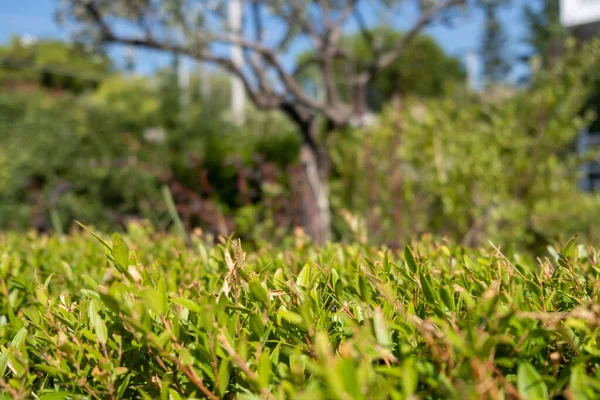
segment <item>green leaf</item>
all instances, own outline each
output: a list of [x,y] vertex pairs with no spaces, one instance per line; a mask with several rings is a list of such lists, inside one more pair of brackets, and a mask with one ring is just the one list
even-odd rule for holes
[[326,361],[330,360],[333,355],[333,351],[329,337],[327,333],[323,332],[319,332],[315,335],[314,344],[314,348],[316,353],[319,358]]
[[8,360],[9,351],[7,348],[0,356],[0,377],[3,377],[6,371]]
[[205,310],[197,303],[192,300],[184,298],[178,297],[174,297],[170,300],[173,302],[178,304],[197,314],[203,314]]
[[580,364],[576,366],[572,369],[570,378],[569,387],[573,400],[591,400],[593,397],[593,393],[589,393],[590,388],[586,383],[587,377],[584,366]]
[[155,340],[156,344],[160,347],[164,347],[171,341],[172,337],[172,332],[169,330],[164,330],[160,335],[156,336],[155,335]]
[[280,309],[278,313],[282,318],[286,320],[290,323],[301,327],[304,327],[304,321],[301,315],[298,314],[287,310]]
[[370,297],[370,291],[367,282],[366,278],[362,275],[358,275],[358,290],[361,295],[362,300],[367,301]]
[[39,303],[43,305],[46,305],[48,298],[46,291],[42,286],[38,285],[36,286],[35,292],[36,298]]
[[21,328],[14,337],[12,341],[11,342],[11,348],[13,348],[19,351],[20,352],[22,352],[24,348],[26,338],[28,334],[28,332],[26,328]]
[[404,251],[404,259],[408,267],[413,274],[417,274],[417,264],[414,258],[413,252],[412,252],[411,248],[407,245],[406,244]]
[[76,220],[75,221],[76,225],[77,224],[92,235],[95,238],[103,244],[106,249],[110,250],[111,248],[107,242],[97,234],[91,230],[91,229],[84,225],[80,222]]
[[305,355],[296,354],[292,354],[289,358],[289,366],[290,370],[298,376],[303,376],[305,372],[307,363],[307,360]]
[[268,293],[266,289],[262,286],[260,282],[256,281],[253,281],[249,283],[249,290],[251,295],[254,300],[264,303],[267,302],[268,298]]
[[166,313],[168,309],[168,299],[166,291],[166,284],[163,276],[160,277],[156,290],[157,290],[157,295],[159,300],[160,308],[157,312],[162,315],[166,314]]
[[120,235],[118,233],[114,233],[112,237],[112,254],[115,261],[120,272],[126,271],[128,267],[129,254],[126,246]]
[[169,394],[168,399],[171,400],[182,400],[182,397],[179,395],[180,394],[173,389],[171,387],[169,390]]
[[44,289],[47,289],[49,285],[54,274],[55,273],[51,273],[47,278],[45,281],[44,285]]
[[[167,299],[165,291],[164,280],[161,278],[156,288],[148,288],[142,291],[141,295],[145,302],[147,307],[151,310],[156,314],[160,315],[164,315],[167,309]],[[162,281],[162,287],[160,286]]]
[[423,293],[426,300],[431,306],[433,306],[437,303],[437,299],[431,285],[429,277],[424,275],[421,271],[419,274],[419,278],[420,280]]
[[140,394],[144,400],[155,400],[155,399],[147,394],[143,389],[139,388],[137,390]]
[[386,322],[380,307],[377,307],[374,311],[373,321],[375,333],[376,338],[379,345],[387,349],[391,348],[392,341],[390,336]]
[[265,331],[265,327],[260,316],[256,314],[251,314],[249,318],[249,321],[251,330],[257,337],[261,337]]
[[578,236],[576,233],[568,242],[564,248],[562,252],[562,253],[567,259],[571,259],[575,256],[574,251],[576,247],[576,239]]
[[522,363],[518,365],[517,376],[517,384],[518,390],[523,400],[545,400],[549,399],[547,386],[538,372],[530,363]]
[[4,278],[7,273],[8,273],[9,265],[9,257],[8,253],[4,253],[2,256],[0,264],[0,278]]
[[60,392],[51,392],[43,394],[38,398],[41,400],[62,400],[74,397],[71,393],[59,391]]
[[106,344],[107,340],[107,329],[105,323],[99,315],[98,308],[96,300],[91,300],[88,309],[88,317],[93,328],[95,332],[97,341],[102,344]]
[[185,366],[189,365],[193,365],[194,361],[194,359],[190,352],[188,348],[184,348],[180,351],[179,356],[179,358],[181,362],[181,364]]
[[439,292],[442,301],[450,311],[455,311],[455,305],[453,296],[448,287],[440,287]]
[[311,269],[308,263],[302,269],[299,274],[296,280],[296,284],[301,287],[306,288],[308,288],[310,283],[311,277]]
[[106,307],[107,307],[118,314],[121,310],[122,304],[113,296],[109,294],[101,293],[100,292],[99,297],[99,298]]
[[414,359],[409,358],[403,363],[402,374],[402,390],[405,398],[410,398],[410,396],[414,394],[417,388],[418,384],[418,374],[414,364]]
[[267,388],[270,382],[271,368],[272,364],[270,358],[269,352],[269,348],[265,347],[261,353],[258,364],[258,377],[259,385],[263,388]]
[[225,395],[227,391],[230,379],[229,359],[222,359],[219,364],[218,377],[219,392],[221,396]]
[[358,378],[358,372],[355,363],[351,360],[345,359],[341,359],[337,364],[336,372],[342,382],[343,382],[344,392],[348,393],[349,398],[357,399],[364,398],[361,394],[360,380]]
[[64,374],[64,372],[54,367],[48,365],[42,364],[34,364],[34,368],[43,372],[49,375],[61,378]]

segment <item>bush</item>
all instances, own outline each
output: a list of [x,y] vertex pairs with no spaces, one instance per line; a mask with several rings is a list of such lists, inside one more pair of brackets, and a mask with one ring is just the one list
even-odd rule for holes
[[[98,91],[87,96],[51,95],[42,91],[31,94],[0,93],[0,228],[24,230],[31,227],[44,231],[52,229],[60,231],[68,228],[75,219],[105,230],[113,230],[123,226],[132,218],[146,218],[156,226],[168,226],[172,219],[166,208],[161,186],[167,184],[182,188],[210,206],[210,210],[197,213],[190,219],[188,228],[201,227],[208,231],[216,231],[206,216],[217,209],[228,219],[237,220],[239,209],[252,206],[259,217],[269,225],[275,210],[260,203],[269,195],[262,189],[265,183],[286,188],[289,182],[282,171],[295,161],[299,145],[295,134],[281,117],[270,115],[252,116],[244,127],[235,127],[214,116],[206,122],[204,113],[195,114],[166,130],[166,115],[159,113],[161,105],[158,91],[142,78],[126,82],[116,76],[102,84]],[[258,235],[251,228],[261,221],[254,221],[238,232],[246,237]],[[266,180],[260,170],[268,165],[277,171],[274,178]],[[165,134],[157,140],[147,137],[148,127]],[[239,189],[242,178],[246,181],[246,193]]]
[[600,322],[598,251],[572,242],[540,261],[510,253],[503,255],[498,250],[475,250],[425,239],[400,253],[355,245],[330,245],[321,249],[306,245],[303,236],[295,237],[286,250],[267,248],[246,255],[236,240],[208,249],[197,236],[188,248],[177,238],[154,233],[147,225],[131,225],[128,236],[97,240],[87,233],[74,232],[68,237],[5,234],[0,237],[0,368],[0,398],[144,398],[309,398],[479,399],[483,395],[499,398],[597,398],[600,394],[597,345]]
[[[108,229],[113,229],[130,215],[142,216],[159,223],[161,197],[159,177],[164,169],[156,159],[160,159],[160,152],[146,153],[137,151],[141,144],[140,138],[122,128],[124,122],[108,108],[89,104],[83,99],[70,96],[51,96],[41,92],[32,95],[0,94],[0,117],[4,122],[0,124],[0,162],[4,176],[0,183],[0,202],[4,205],[0,211],[0,227],[14,229],[25,229],[30,226],[43,230],[54,228],[60,230],[70,225],[74,218]],[[52,212],[63,220],[52,225],[50,217]]]
[[[575,152],[574,143],[579,132],[591,119],[580,115],[590,90],[589,82],[597,72],[594,66],[598,56],[598,45],[594,44],[583,54],[572,51],[553,70],[540,72],[530,88],[504,93],[500,91],[485,93],[481,96],[423,101],[408,99],[402,113],[390,109],[384,114],[379,125],[367,130],[339,136],[332,145],[338,178],[332,183],[333,201],[347,219],[362,220],[355,223],[372,242],[397,243],[415,235],[431,232],[473,245],[491,240],[495,243],[515,243],[538,250],[551,242],[578,232],[587,234],[588,240],[600,243],[592,216],[600,214],[598,195],[582,193],[578,188],[580,156]],[[348,223],[338,217],[338,229],[348,231]]]

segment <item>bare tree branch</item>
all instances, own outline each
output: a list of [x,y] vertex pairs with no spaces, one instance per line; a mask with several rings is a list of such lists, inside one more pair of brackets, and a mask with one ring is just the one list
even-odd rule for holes
[[306,69],[315,64],[318,62],[318,57],[314,56],[311,56],[299,62],[298,63],[292,73],[292,76],[296,77],[303,73]]
[[250,69],[261,93],[262,93],[266,96],[270,96],[273,98],[276,96],[271,85],[270,84],[265,69],[260,65],[259,58],[256,54],[246,50],[242,53],[247,64],[250,65]]
[[365,21],[361,11],[360,11],[359,7],[355,7],[354,12],[355,19],[360,30],[361,34],[370,48],[372,49],[374,53],[377,53],[375,38],[371,31],[368,28]]
[[252,12],[254,21],[255,33],[255,39],[258,43],[262,43],[263,39],[263,22],[260,10],[259,0],[252,0]]
[[232,60],[224,57],[220,57],[210,53],[205,50],[199,49],[192,51],[186,46],[158,42],[151,37],[141,38],[118,36],[114,34],[100,13],[95,4],[92,0],[85,0],[85,6],[87,11],[90,15],[100,27],[101,31],[101,39],[106,42],[118,43],[128,45],[147,48],[181,54],[187,54],[197,59],[217,64],[241,80],[249,96],[258,107],[264,107],[268,106],[267,97],[260,94],[253,88],[249,80],[240,68],[235,65]]
[[328,0],[318,0],[319,5],[321,9],[322,18],[324,27],[325,28],[325,32],[328,32],[332,30],[333,24],[332,20],[330,16],[330,9],[328,4],[327,3]]
[[281,103],[280,109],[285,114],[293,121],[301,127],[300,131],[303,137],[303,141],[316,153],[318,152],[318,146],[315,138],[308,126],[313,123],[315,116],[313,115],[307,110],[298,107],[290,101],[285,102]]
[[[248,0],[254,33],[234,32],[208,25],[196,27],[188,11],[183,9],[185,2],[176,3],[180,8],[169,8],[170,17],[178,25],[177,29],[181,36],[171,40],[151,30],[151,15],[145,15],[148,9],[140,8],[132,11],[141,31],[140,35],[122,35],[111,27],[103,15],[98,0],[69,0],[83,6],[87,15],[97,27],[104,42],[118,43],[184,54],[201,61],[213,62],[240,79],[253,102],[260,108],[279,108],[294,120],[305,125],[317,115],[322,115],[334,126],[343,126],[349,122],[353,113],[363,110],[368,85],[379,70],[390,65],[401,55],[407,45],[424,27],[445,10],[467,0],[440,0],[424,11],[412,28],[401,37],[389,51],[383,52],[383,44],[369,29],[359,8],[359,0]],[[340,44],[344,26],[353,15],[364,38],[373,52],[373,61],[359,65],[355,57]],[[293,71],[288,73],[281,56],[286,44],[302,36],[309,38],[315,49],[314,55],[298,63]],[[310,65],[317,65],[321,75],[326,94],[325,100],[318,100],[306,94],[296,77]],[[351,60],[357,64],[359,71],[346,78],[346,82],[354,86],[353,95],[348,105],[340,98],[339,73],[336,64],[339,59]],[[285,27],[283,37],[274,45],[265,39],[265,7],[269,7],[269,22],[279,19]],[[227,56],[219,55],[214,52],[213,43],[242,47],[246,66],[238,66]],[[203,11],[210,15],[217,11],[219,21],[227,18],[217,10],[207,10]],[[316,21],[322,21],[323,28],[317,26]]]
[[304,14],[302,5],[298,5],[298,0],[290,0],[286,3],[291,7],[291,13],[287,12],[281,12],[282,17],[286,19],[291,27],[296,24],[299,24],[302,30],[311,40],[315,48],[322,48],[322,40],[321,35],[305,17]]
[[[243,54],[247,63],[250,67],[257,82],[258,86],[261,91],[274,97],[276,96],[270,83],[265,69],[261,63],[262,59],[258,54],[252,52],[245,48]],[[260,8],[259,0],[252,0],[251,9],[254,25],[254,35],[256,43],[262,43],[263,39],[263,23]]]
[[327,0],[319,0],[318,2],[321,8],[321,13],[323,16],[325,31],[323,35],[322,47],[318,49],[319,61],[321,68],[321,72],[326,94],[327,102],[334,106],[336,106],[341,103],[336,77],[335,62],[338,53],[339,45],[338,47],[342,32],[342,27],[346,21],[352,14],[358,0],[345,0],[345,5],[336,21],[330,17],[330,9]]
[[358,4],[358,0],[344,0],[345,5],[343,9],[341,10],[340,15],[335,21],[330,23],[331,27],[327,30],[330,37],[328,41],[332,44],[337,44],[341,35],[341,29],[347,21],[349,17],[353,14]]
[[335,77],[336,74],[333,57],[325,53],[321,58],[320,62],[321,64],[321,70],[323,81],[325,88],[327,102],[331,104],[336,105],[340,103],[340,100],[337,86]]
[[405,33],[402,36],[392,49],[382,54],[376,54],[376,57],[370,65],[363,71],[358,74],[353,80],[357,88],[357,92],[365,92],[366,87],[373,77],[376,75],[377,71],[390,65],[399,58],[406,47],[410,42],[415,37],[436,17],[444,11],[456,5],[465,3],[466,0],[444,0],[431,7],[422,13],[420,17],[410,30]]
[[411,40],[421,32],[423,28],[431,22],[434,18],[447,9],[451,7],[465,2],[465,0],[445,0],[423,12],[421,16],[409,31],[408,30],[396,44],[393,49],[383,55],[376,61],[377,65],[377,68],[384,68],[390,65],[399,57],[406,46]]
[[104,38],[112,35],[111,30],[105,22],[97,8],[93,0],[84,0],[82,4],[89,15],[100,28],[102,38]]
[[[307,68],[319,62],[320,58],[318,55],[312,55],[298,62],[296,66],[291,75],[295,77],[301,73]],[[337,60],[345,60],[357,64],[361,61],[359,60],[346,50],[341,48],[335,48],[334,58]]]
[[[252,87],[249,80],[243,73],[229,58],[219,57],[205,50],[192,49],[188,46],[159,42],[150,37],[142,38],[116,36],[103,18],[93,0],[84,0],[87,12],[101,28],[102,41],[111,42],[174,52],[189,55],[194,58],[215,63],[242,79],[249,94],[253,100],[258,100],[258,94]],[[321,112],[326,112],[326,105],[318,102],[305,94],[302,88],[292,75],[288,74],[285,70],[282,63],[273,50],[259,43],[254,42],[232,33],[227,32],[212,38],[212,43],[222,43],[239,46],[259,53],[268,65],[274,69],[278,77],[287,90],[292,93],[296,100],[305,106]],[[209,40],[208,33],[200,31],[195,34],[201,40]],[[263,106],[265,100],[261,98],[258,106]],[[271,92],[268,97],[273,97]],[[254,67],[258,67],[255,63]]]

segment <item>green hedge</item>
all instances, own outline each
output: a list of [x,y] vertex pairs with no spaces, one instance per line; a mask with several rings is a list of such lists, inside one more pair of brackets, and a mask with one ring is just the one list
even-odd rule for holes
[[560,252],[551,248],[546,258],[537,260],[489,248],[478,251],[424,239],[399,253],[355,245],[314,247],[302,236],[293,237],[285,249],[266,248],[246,255],[236,240],[209,249],[197,236],[187,248],[177,237],[160,235],[143,225],[132,225],[126,237],[94,238],[90,233],[74,232],[68,237],[5,234],[0,236],[0,398],[80,399],[185,398],[422,399],[520,398],[525,399],[561,398],[590,399],[600,396],[599,352],[598,347],[600,316],[598,251],[570,241]]

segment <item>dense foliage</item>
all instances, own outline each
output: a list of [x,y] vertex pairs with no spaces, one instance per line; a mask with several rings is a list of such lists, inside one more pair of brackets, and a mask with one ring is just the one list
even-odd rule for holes
[[426,239],[400,252],[354,245],[311,246],[303,236],[297,236],[280,249],[268,247],[246,255],[236,240],[216,247],[207,247],[197,235],[187,248],[179,238],[157,234],[144,225],[131,225],[127,237],[113,236],[110,240],[75,231],[70,237],[3,234],[0,239],[0,397],[22,399],[111,398],[229,398],[237,392],[237,398],[440,399],[503,398],[507,399],[596,398],[600,395],[597,343],[600,317],[598,250],[569,241],[563,248],[549,248],[547,256],[537,260],[509,252],[504,255],[489,245],[479,251]]
[[[202,106],[184,122],[176,118],[176,123],[167,128],[176,110],[165,110],[164,92],[144,79],[126,79],[115,77],[103,82],[97,91],[86,96],[52,95],[42,92],[15,94],[0,92],[0,226],[5,229],[26,230],[29,226],[41,230],[53,229],[57,231],[68,228],[75,218],[108,230],[123,226],[130,218],[146,218],[158,226],[167,226],[173,218],[167,211],[162,186],[168,185],[177,197],[176,191],[189,193],[178,197],[178,204],[200,199],[202,204],[217,205],[228,219],[244,219],[231,209],[245,214],[262,212],[254,207],[268,196],[263,187],[266,182],[260,174],[261,168],[270,167],[274,170],[271,186],[281,192],[287,181],[283,172],[296,158],[298,142],[281,117],[264,114],[251,117],[244,127],[236,127],[212,115],[208,121]],[[188,228],[199,226],[208,231],[216,229],[204,214],[213,212],[200,210],[191,214]],[[240,225],[242,235],[248,230]],[[243,179],[246,185],[240,188]]]
[[37,85],[50,89],[56,89],[77,92],[95,88],[112,70],[112,62],[107,56],[81,44],[71,43],[55,40],[39,40],[33,39],[27,40],[14,36],[6,46],[0,46],[0,86],[7,87]]
[[[340,135],[333,140],[334,160],[340,178],[331,185],[336,206],[342,211],[338,223],[344,226],[355,226],[356,239],[390,243],[399,239],[406,240],[416,234],[434,232],[470,244],[481,244],[491,240],[498,243],[518,243],[522,246],[540,248],[564,235],[584,234],[591,240],[599,240],[598,232],[594,222],[600,215],[600,203],[597,195],[581,192],[578,187],[581,159],[575,148],[578,133],[589,121],[589,114],[581,113],[589,96],[590,82],[594,82],[596,57],[579,57],[572,54],[552,69],[540,71],[529,89],[512,91],[505,94],[486,92],[480,97],[473,96],[424,102],[417,99],[406,101],[405,113],[389,112],[385,114],[380,125],[345,136]],[[594,54],[598,47],[593,47],[589,54]]]

